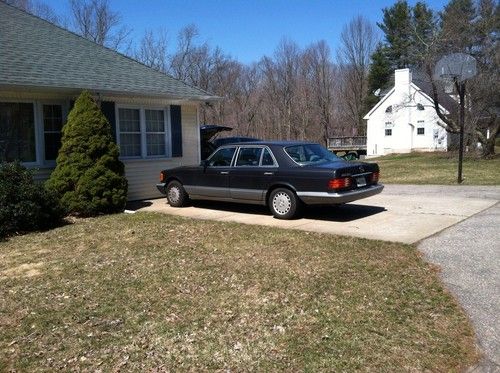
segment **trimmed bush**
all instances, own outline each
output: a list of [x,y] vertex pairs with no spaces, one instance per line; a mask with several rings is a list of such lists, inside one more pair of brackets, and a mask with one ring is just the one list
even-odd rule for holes
[[113,139],[110,125],[91,96],[89,92],[84,91],[79,97],[69,115],[68,120],[62,130],[62,144],[57,159],[57,165],[46,184],[48,188],[54,190],[61,197],[61,202],[69,213],[84,216],[91,216],[103,213],[112,213],[124,210],[127,197],[127,181],[124,176],[124,164],[118,159],[119,149]]
[[34,182],[32,171],[28,170],[18,162],[0,163],[0,239],[9,234],[50,228],[59,224],[64,214],[56,194],[45,189],[43,185]]

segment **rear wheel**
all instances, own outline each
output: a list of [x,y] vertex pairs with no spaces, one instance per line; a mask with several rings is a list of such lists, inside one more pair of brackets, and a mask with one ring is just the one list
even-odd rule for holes
[[294,192],[288,189],[284,188],[277,188],[271,192],[268,203],[271,211],[274,217],[280,219],[290,219],[294,218],[297,214],[299,209],[299,202],[297,197]]
[[167,185],[166,192],[167,200],[170,205],[174,207],[182,207],[186,205],[189,199],[188,195],[180,182],[176,181],[172,181]]

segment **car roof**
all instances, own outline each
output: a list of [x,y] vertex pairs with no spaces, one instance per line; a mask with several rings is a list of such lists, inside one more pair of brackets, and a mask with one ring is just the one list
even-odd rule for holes
[[316,144],[318,143],[307,141],[285,141],[275,140],[267,141],[262,140],[258,141],[238,142],[233,143],[225,144],[223,146],[236,145],[240,146],[255,145],[279,146],[290,146],[299,145],[312,144]]

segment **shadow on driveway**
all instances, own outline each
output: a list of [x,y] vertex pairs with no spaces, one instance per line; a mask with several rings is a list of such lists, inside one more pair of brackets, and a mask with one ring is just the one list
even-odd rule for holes
[[[328,221],[343,222],[347,222],[377,214],[387,210],[383,207],[351,204],[336,206],[306,206],[296,220],[300,220],[301,218]],[[190,206],[202,209],[206,209],[236,213],[252,214],[262,216],[272,216],[267,206],[256,205],[235,203],[197,200],[198,201],[191,201]]]

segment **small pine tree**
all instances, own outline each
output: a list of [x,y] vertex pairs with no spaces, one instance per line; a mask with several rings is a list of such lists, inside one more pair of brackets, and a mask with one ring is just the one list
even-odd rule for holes
[[110,213],[122,211],[125,205],[127,196],[127,181],[124,176],[124,164],[118,159],[119,149],[113,139],[110,125],[89,93],[85,90],[78,98],[62,130],[62,142],[57,159],[57,165],[46,184],[48,188],[56,191],[59,195],[63,205],[69,213],[86,216],[95,215],[101,213]]

